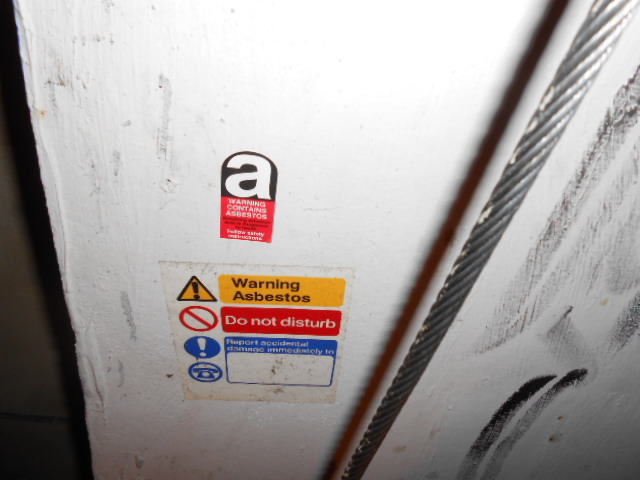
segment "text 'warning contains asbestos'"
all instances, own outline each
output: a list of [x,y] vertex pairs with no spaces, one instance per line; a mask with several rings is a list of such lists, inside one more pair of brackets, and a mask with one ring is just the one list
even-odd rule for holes
[[266,156],[253,152],[239,152],[228,157],[222,165],[221,174],[221,195],[220,238],[244,240],[271,243],[275,213],[277,184],[277,169],[274,163]]

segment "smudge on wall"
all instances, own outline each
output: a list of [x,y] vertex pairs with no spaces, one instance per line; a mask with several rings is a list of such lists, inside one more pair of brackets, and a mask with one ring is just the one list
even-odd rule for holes
[[[638,180],[638,148],[634,148],[632,156],[619,154],[631,131],[638,124],[640,95],[640,68],[618,91],[597,132],[596,137],[584,155],[573,178],[565,190],[527,256],[527,260],[516,273],[495,309],[494,318],[477,346],[477,353],[493,350],[521,333],[548,311],[549,306],[559,293],[561,285],[575,273],[577,265],[585,262],[584,254],[596,239],[610,246],[596,259],[588,259],[594,264],[580,267],[593,270],[592,278],[599,278],[600,270],[609,267],[609,288],[616,291],[626,290],[640,281],[640,263],[628,248],[632,238],[627,231],[640,225],[639,208],[630,208],[626,219],[621,219],[618,206],[628,199],[628,193]],[[602,186],[603,179],[613,164],[624,162],[613,185],[606,193],[597,208],[586,208],[597,190]],[[577,228],[580,232],[578,239],[574,240],[568,255],[559,255],[560,246],[569,241],[568,232]],[[612,227],[619,233],[611,239]],[[615,269],[627,269],[624,273]],[[586,224],[580,227],[580,220]]]
[[536,377],[526,382],[503,403],[480,433],[470,448],[460,468],[458,476],[458,480],[470,480],[474,478],[478,467],[492,446],[497,441],[503,430],[510,422],[519,410],[531,397],[548,383],[556,377],[556,375],[543,375],[545,376]]
[[[531,380],[522,385],[494,414],[489,422],[481,432],[471,447],[464,460],[458,473],[457,480],[475,480],[482,462],[509,422],[531,397],[553,379],[557,375],[545,375]],[[542,413],[558,395],[571,386],[578,386],[584,379],[589,371],[585,369],[575,369],[568,372],[539,397],[524,413],[510,432],[496,447],[480,480],[489,480],[497,478],[505,461],[517,443],[527,432]]]

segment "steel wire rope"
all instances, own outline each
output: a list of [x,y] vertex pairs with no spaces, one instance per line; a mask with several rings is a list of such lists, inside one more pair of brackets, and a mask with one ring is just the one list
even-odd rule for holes
[[595,0],[585,20],[579,29],[570,47],[495,187],[478,220],[473,228],[404,360],[351,458],[342,476],[343,480],[355,480],[361,478],[409,396],[415,387],[503,234],[587,91],[605,61],[640,0]]

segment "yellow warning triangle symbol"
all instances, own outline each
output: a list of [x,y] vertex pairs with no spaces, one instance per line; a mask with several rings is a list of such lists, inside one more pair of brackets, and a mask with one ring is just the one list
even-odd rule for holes
[[177,299],[179,301],[197,301],[206,302],[211,301],[215,302],[217,300],[205,286],[196,276],[192,276],[183,289]]

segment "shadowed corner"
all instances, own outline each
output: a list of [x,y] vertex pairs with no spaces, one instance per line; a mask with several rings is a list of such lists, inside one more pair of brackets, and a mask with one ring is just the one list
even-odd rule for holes
[[40,284],[37,288],[43,293],[48,326],[58,351],[67,405],[69,413],[79,478],[92,478],[90,452],[84,412],[84,405],[75,352],[75,339],[65,302],[44,193],[41,181],[35,142],[27,102],[19,50],[19,43],[12,2],[0,2],[0,36],[4,54],[0,58],[0,89],[7,119],[7,133],[18,179],[22,212],[26,220],[31,251],[34,257]]
[[394,328],[376,366],[371,370],[367,387],[349,416],[350,420],[337,443],[333,455],[319,478],[329,480],[333,478],[350,453],[350,447],[361,428],[366,415],[382,388],[381,381],[387,375],[389,366],[394,357],[420,304],[424,294],[428,289],[467,210],[501,139],[518,104],[552,35],[568,4],[568,0],[548,0],[547,8],[531,38],[530,42],[517,67],[477,151],[470,162],[467,174],[455,195],[454,200],[428,253],[401,315],[396,319]]

